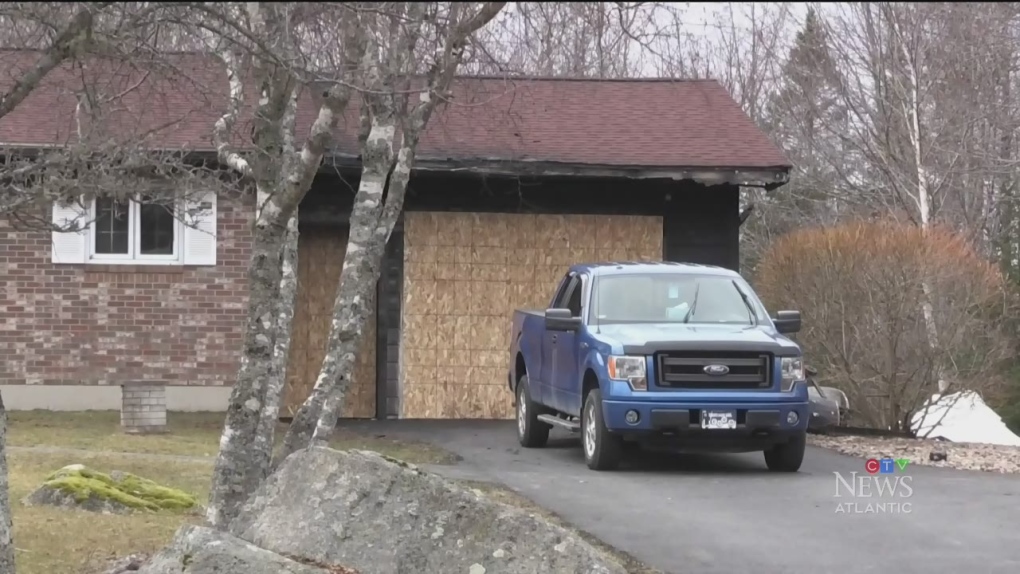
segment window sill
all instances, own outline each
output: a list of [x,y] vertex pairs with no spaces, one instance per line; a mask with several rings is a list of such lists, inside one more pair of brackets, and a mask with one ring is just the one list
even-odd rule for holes
[[196,266],[185,266],[178,264],[154,264],[150,263],[142,264],[120,264],[98,263],[89,263],[75,266],[90,272],[109,273],[157,273],[166,274],[171,273],[180,274],[187,270],[196,268]]

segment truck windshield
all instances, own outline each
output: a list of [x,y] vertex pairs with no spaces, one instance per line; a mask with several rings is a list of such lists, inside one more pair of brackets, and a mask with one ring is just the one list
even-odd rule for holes
[[595,281],[590,309],[592,322],[599,324],[622,323],[697,323],[754,325],[764,321],[764,311],[748,286],[741,281],[730,277],[685,274],[605,275]]

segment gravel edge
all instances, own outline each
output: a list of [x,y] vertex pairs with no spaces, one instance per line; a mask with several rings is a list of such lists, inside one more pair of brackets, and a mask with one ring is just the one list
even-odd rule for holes
[[[913,464],[935,467],[987,472],[1002,474],[1020,474],[1020,447],[969,443],[957,443],[924,439],[895,438],[833,435],[809,435],[808,443],[815,446],[833,450],[842,454],[865,459],[874,458],[906,458]],[[931,453],[945,454],[945,460],[932,461]]]

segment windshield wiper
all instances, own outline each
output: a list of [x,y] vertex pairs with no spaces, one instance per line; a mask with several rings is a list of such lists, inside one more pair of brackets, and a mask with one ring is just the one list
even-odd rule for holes
[[734,280],[733,284],[736,290],[740,296],[747,309],[749,313],[749,320],[752,325],[757,325],[757,319],[752,306],[747,295],[739,288],[739,287]]
[[694,311],[697,304],[699,292],[700,292],[700,282],[696,285],[696,289],[690,306],[688,310],[683,319],[683,323],[687,324]]

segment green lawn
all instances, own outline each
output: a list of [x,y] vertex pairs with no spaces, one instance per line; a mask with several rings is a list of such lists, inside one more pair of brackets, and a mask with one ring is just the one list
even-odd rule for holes
[[[109,559],[136,553],[150,553],[165,545],[180,526],[188,521],[201,522],[202,516],[165,513],[126,515],[107,515],[53,508],[22,506],[20,501],[43,481],[48,474],[66,465],[80,463],[103,472],[126,471],[195,494],[203,503],[207,499],[215,453],[223,420],[223,414],[169,413],[169,434],[148,436],[126,435],[119,430],[119,414],[115,412],[60,413],[34,411],[9,413],[8,445],[49,449],[73,449],[90,452],[29,452],[16,450],[8,453],[18,574],[96,574],[103,571]],[[357,448],[373,450],[413,463],[451,464],[457,460],[456,456],[437,447],[419,442],[403,442],[392,439],[338,432],[331,445],[339,449]],[[560,518],[536,506],[529,500],[501,486],[485,483],[472,483],[497,499],[542,514],[555,521]],[[631,574],[662,574],[630,556],[606,545],[582,531],[583,537],[620,560]],[[155,456],[144,457],[138,454],[200,457],[194,460]],[[277,434],[281,438],[286,426],[281,426]]]
[[[43,507],[26,507],[19,502],[43,481],[48,474],[66,465],[80,463],[104,472],[119,470],[133,473],[194,494],[203,502],[207,499],[214,459],[223,422],[223,414],[191,413],[169,413],[169,434],[148,436],[126,435],[119,430],[119,413],[110,411],[67,413],[33,411],[9,413],[8,446],[83,450],[89,453],[12,451],[8,453],[18,574],[90,574],[101,571],[108,559],[135,553],[149,553],[166,544],[178,527],[187,521],[201,521],[201,517],[172,514],[107,515]],[[373,450],[414,463],[448,464],[457,461],[455,456],[439,448],[422,443],[364,436],[338,431],[331,444],[339,449],[356,448]],[[129,453],[199,457],[206,460],[183,460],[170,457],[138,457]],[[286,427],[282,424],[277,434],[280,440]]]
[[[119,413],[115,411],[59,412],[41,411],[17,411],[9,413],[8,444],[14,446],[32,446],[82,449],[99,452],[122,452],[189,456],[213,458],[217,451],[224,420],[223,413],[185,413],[173,412],[168,414],[169,433],[164,435],[126,435],[119,429]],[[452,464],[457,457],[442,449],[426,443],[360,435],[337,429],[331,441],[331,446],[340,449],[359,448],[376,451],[416,464]],[[277,428],[276,437],[278,446],[286,431],[286,423]]]
[[68,464],[79,463],[104,471],[121,470],[157,480],[164,484],[191,492],[206,500],[212,472],[212,462],[184,462],[118,455],[76,455],[15,452],[8,455],[17,565],[19,574],[80,574],[100,571],[107,559],[139,552],[151,552],[166,544],[178,527],[188,520],[198,521],[202,518],[170,514],[107,515],[45,507],[24,507],[20,501],[43,481],[48,474]]

